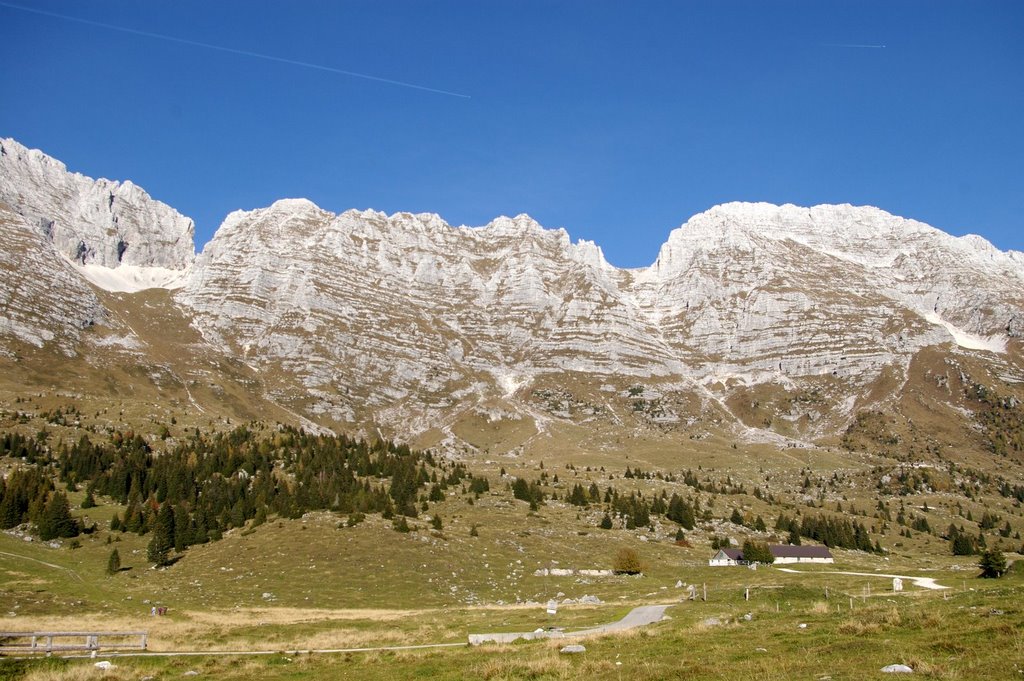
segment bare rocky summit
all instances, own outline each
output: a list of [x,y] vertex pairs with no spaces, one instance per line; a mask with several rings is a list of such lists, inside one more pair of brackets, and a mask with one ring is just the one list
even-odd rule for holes
[[[157,287],[175,290],[166,303],[201,336],[204,348],[261,375],[267,398],[329,428],[386,424],[403,436],[438,428],[452,437],[451,424],[470,411],[488,421],[529,419],[541,430],[546,419],[623,421],[615,405],[631,408],[659,427],[686,427],[703,420],[803,437],[839,432],[859,408],[894,397],[921,351],[937,347],[979,358],[1002,377],[1022,377],[1021,338],[1024,328],[1024,253],[1001,252],[979,236],[953,237],[929,226],[870,207],[827,205],[809,208],[739,203],[716,206],[672,231],[653,265],[640,269],[613,268],[593,242],[572,242],[564,230],[546,230],[528,216],[502,217],[482,227],[452,227],[436,215],[355,211],[333,214],[303,199],[280,200],[268,208],[231,213],[200,255],[193,257],[193,223],[132,184],[86,179],[37,151],[3,139],[0,160],[0,201],[4,202],[0,342],[7,357],[17,355],[16,343],[56,344],[66,352],[81,351],[89,324],[113,326],[130,338],[146,316],[111,321],[107,291],[138,294]],[[775,426],[751,419],[752,393],[766,385],[791,397]],[[139,343],[125,342],[137,358],[146,356]]]
[[129,181],[119,182],[103,179],[95,180],[67,170],[64,164],[37,150],[27,148],[12,139],[0,139],[0,201],[8,205],[49,240],[56,251],[71,261],[81,265],[155,267],[180,270],[188,267],[194,257],[194,223],[169,206],[153,199],[141,188]]

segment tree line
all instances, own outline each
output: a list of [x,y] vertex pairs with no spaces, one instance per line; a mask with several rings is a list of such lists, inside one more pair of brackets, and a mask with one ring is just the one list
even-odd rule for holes
[[[99,494],[127,507],[123,514],[115,514],[110,529],[123,532],[152,533],[149,558],[155,563],[165,562],[171,550],[182,551],[191,545],[219,539],[224,532],[252,521],[260,524],[271,514],[294,519],[313,509],[351,514],[382,513],[384,517],[415,516],[428,508],[429,502],[442,500],[449,486],[470,484],[471,489],[487,490],[486,479],[474,478],[462,463],[440,460],[429,451],[419,451],[385,440],[373,442],[341,436],[315,434],[287,426],[268,429],[255,424],[209,435],[196,430],[169,451],[156,456],[144,438],[132,432],[115,432],[109,442],[94,442],[84,435],[74,444],[59,443],[51,454],[17,436],[0,437],[0,453],[25,453],[26,465],[16,469],[0,488],[0,524],[8,528],[26,521],[36,524],[41,535],[73,536],[84,529],[78,520],[75,529],[65,521],[70,515],[66,495],[52,484],[55,476],[71,490],[86,486],[84,508],[95,504]],[[421,490],[430,485],[429,495]]]

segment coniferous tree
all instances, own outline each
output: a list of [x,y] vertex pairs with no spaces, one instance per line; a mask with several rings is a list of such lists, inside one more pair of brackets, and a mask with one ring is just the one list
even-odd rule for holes
[[981,578],[998,578],[1005,574],[1007,567],[1006,559],[1000,551],[996,550],[990,550],[983,553],[979,565],[982,570]]
[[58,491],[52,494],[43,511],[38,523],[40,538],[45,541],[56,538],[66,538],[78,536],[81,531],[81,525],[71,516],[69,503],[65,493]]
[[106,570],[108,575],[112,575],[118,573],[121,568],[121,563],[119,553],[115,547],[109,557]]
[[743,545],[742,550],[743,559],[747,562],[769,564],[774,563],[774,557],[765,543],[750,540],[746,540]]
[[974,542],[970,536],[963,532],[957,532],[952,539],[952,554],[958,556],[973,555],[978,553]]
[[97,505],[94,496],[95,483],[92,480],[87,487],[85,496],[81,504],[82,509],[92,508]]
[[152,538],[147,548],[147,557],[149,561],[160,566],[167,564],[170,552],[174,545],[174,516],[173,511],[169,503],[165,503],[161,507],[154,522]]

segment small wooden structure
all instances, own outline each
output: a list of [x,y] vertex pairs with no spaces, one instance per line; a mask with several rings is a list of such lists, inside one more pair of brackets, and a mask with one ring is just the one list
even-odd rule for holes
[[42,653],[48,655],[57,652],[113,650],[121,649],[146,650],[148,632],[83,632],[79,631],[63,632],[14,632],[0,631],[0,653]]

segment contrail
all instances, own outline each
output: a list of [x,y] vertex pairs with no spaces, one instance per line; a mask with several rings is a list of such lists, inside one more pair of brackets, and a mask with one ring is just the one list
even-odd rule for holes
[[882,49],[886,48],[886,45],[869,44],[821,44],[822,47],[854,48],[857,49]]
[[16,10],[125,33],[213,50],[322,71],[439,94],[470,100],[470,95],[454,92],[367,74],[349,71],[328,66],[279,57],[246,50],[232,48],[141,30],[75,17],[0,1],[0,6]]

